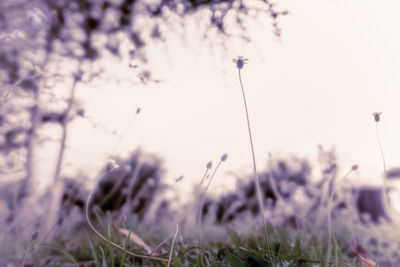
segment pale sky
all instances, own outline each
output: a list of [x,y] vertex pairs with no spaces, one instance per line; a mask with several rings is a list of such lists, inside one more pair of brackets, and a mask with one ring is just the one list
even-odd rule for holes
[[[281,18],[282,42],[277,41],[273,35],[270,18],[265,17],[256,22],[248,22],[251,43],[241,43],[234,39],[226,43],[226,48],[218,48],[218,40],[203,42],[194,23],[187,23],[186,44],[177,36],[171,36],[166,43],[157,43],[148,47],[151,69],[155,78],[160,78],[163,82],[148,86],[134,85],[124,82],[118,85],[114,83],[97,84],[83,90],[78,90],[78,97],[87,105],[85,111],[110,129],[123,133],[138,106],[142,111],[127,134],[118,151],[122,153],[133,150],[139,146],[164,158],[167,177],[171,181],[184,174],[183,186],[190,186],[201,178],[207,162],[211,160],[216,164],[222,154],[227,152],[229,156],[214,179],[214,191],[224,190],[235,184],[226,172],[231,171],[241,174],[251,174],[252,167],[248,136],[237,70],[231,59],[241,54],[250,60],[241,73],[246,91],[259,171],[265,168],[268,152],[283,156],[295,155],[313,160],[317,157],[317,145],[321,144],[328,148],[335,144],[340,162],[341,173],[345,173],[354,164],[359,164],[360,169],[355,176],[369,183],[381,182],[382,164],[375,136],[375,124],[371,113],[377,111],[383,112],[380,131],[388,167],[400,166],[400,107],[397,103],[400,99],[400,51],[399,15],[400,5],[399,1],[345,0],[285,0],[277,2],[278,8],[289,10],[290,15]],[[71,127],[69,149],[66,162],[93,175],[103,164],[106,156],[118,142],[116,138],[90,126],[86,120],[76,120]],[[124,63],[109,62],[116,73],[127,76],[137,74]],[[208,45],[211,42],[217,47],[211,50]],[[226,183],[228,187],[217,187]]]

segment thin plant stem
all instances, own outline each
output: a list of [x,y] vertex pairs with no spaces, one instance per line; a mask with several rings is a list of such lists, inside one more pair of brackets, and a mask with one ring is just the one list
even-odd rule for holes
[[246,116],[248,130],[251,149],[253,165],[255,180],[256,178],[256,185],[258,201],[259,207],[263,222],[264,232],[264,237],[271,266],[273,266],[273,262],[272,260],[269,242],[267,225],[264,213],[263,198],[261,191],[260,181],[257,172],[255,156],[254,148],[251,130],[249,117],[247,103],[244,89],[241,76],[241,68],[238,68],[238,72],[240,84],[241,87],[244,104]]
[[[267,176],[267,177],[273,192],[275,196],[276,194],[277,199],[283,203],[285,202],[285,201],[280,193],[278,189],[278,187],[275,180],[273,172],[271,170],[270,175]],[[273,160],[272,155],[273,154],[269,153],[269,169],[272,170],[272,166]]]
[[[130,121],[124,132],[119,138],[117,142],[112,149],[111,152],[108,157],[109,160],[112,159],[114,154],[117,150],[128,133],[129,129],[132,127],[135,120],[140,111],[140,109],[138,109],[135,114]],[[108,201],[112,194],[114,194],[118,187],[123,183],[123,179],[121,179],[121,181],[115,186],[113,188],[101,201],[100,204],[101,205]],[[136,166],[135,171],[133,177],[137,178],[136,177],[140,170],[140,166],[141,166],[139,161],[137,168]],[[122,177],[123,173],[122,173],[116,177],[116,181],[117,180]],[[136,179],[132,179],[133,182]],[[91,189],[94,190],[95,188]]]
[[169,257],[167,267],[171,267],[170,266],[172,259],[172,255],[174,246],[176,239],[179,229],[179,225],[177,223],[176,227],[176,231],[174,237],[172,241]]
[[[90,192],[86,201],[85,210],[85,214],[87,222],[90,228],[102,239],[108,243],[119,249],[123,251],[125,251],[125,249],[122,247],[103,236],[93,225],[91,222],[89,214],[89,207],[94,191],[94,187]],[[157,257],[137,254],[126,250],[127,255],[128,254],[135,257],[163,261],[168,261],[168,259]],[[138,114],[138,112],[137,111],[134,117],[128,127],[125,131],[123,136],[119,138],[119,142],[113,147],[111,154],[115,153],[115,152],[119,146],[122,142],[122,140],[125,136],[132,125],[134,120]],[[98,175],[102,174],[101,173],[100,171]]]
[[384,154],[383,149],[383,148],[379,134],[379,131],[378,122],[376,122],[376,135],[379,148],[382,160],[383,168],[385,177],[384,175],[385,178],[386,175],[386,163]]
[[200,182],[197,187],[197,188],[199,191],[202,185],[206,179],[208,172],[210,168],[207,168],[203,176],[202,177],[201,181]]
[[[205,201],[206,195],[212,180],[216,173],[219,167],[222,163],[224,160],[221,159],[218,163],[210,177],[206,187],[200,203],[199,218],[199,243],[200,257],[202,261],[202,258],[202,236],[202,216],[203,206]],[[200,187],[199,190],[200,192]]]
[[43,244],[39,244],[39,246],[46,246],[59,251],[61,252],[71,260],[75,267],[79,267],[79,264],[72,254],[66,249],[58,245],[53,244],[41,243]]
[[125,239],[124,249],[120,265],[123,266],[124,266],[125,259],[126,255],[126,251],[127,251],[130,238],[131,233],[131,229],[129,228],[128,234],[126,240]]
[[332,191],[328,199],[328,214],[327,219],[328,231],[328,235],[327,248],[326,257],[325,266],[328,266],[329,260],[330,262],[331,248],[332,228],[331,223],[331,208],[333,196],[335,192],[335,186],[337,186],[338,185],[352,172],[357,169],[356,165],[355,165],[335,184],[334,182],[332,185]]
[[139,115],[140,109],[138,109],[135,114],[131,119],[127,126],[123,132],[123,133],[119,138],[117,142],[111,151],[110,156],[111,158],[113,155],[117,150],[127,135],[129,131],[133,126],[135,122],[138,115]]
[[93,189],[90,193],[86,202],[85,209],[85,213],[86,219],[90,228],[102,239],[108,243],[119,249],[123,251],[126,251],[126,253],[132,256],[140,258],[149,258],[155,260],[164,261],[168,261],[167,259],[158,257],[153,257],[155,256],[150,257],[147,255],[142,255],[134,253],[129,251],[117,244],[113,242],[105,237],[92,225],[89,215],[89,206],[92,196],[94,190]]
[[[316,214],[316,218],[313,224],[312,224],[309,237],[306,239],[305,244],[309,244],[309,242],[311,242],[316,229],[320,226],[320,223],[323,217],[323,214],[322,209],[326,199],[327,197],[329,202],[329,187],[331,183],[333,187],[335,183],[329,182],[328,181],[327,186],[328,187],[326,190],[326,185],[324,182],[322,192],[320,195],[320,198]],[[336,171],[332,172],[330,178],[328,178],[329,181],[334,180],[336,176]],[[345,176],[341,178],[343,179]]]
[[171,237],[171,234],[169,237],[165,239],[152,250],[152,251],[146,258],[143,262],[143,265],[141,266],[146,266],[147,261],[148,263],[149,257],[150,257],[160,249]]
[[[196,188],[197,193],[196,194],[193,205],[192,204],[192,209],[190,213],[192,213],[193,208],[194,210],[195,205],[195,201],[200,197],[201,193],[201,187],[206,179],[208,173],[210,169],[207,165],[207,168],[200,182]],[[197,219],[197,215],[196,214],[195,219]]]
[[[201,185],[202,185],[205,180],[210,169],[212,165],[211,163],[208,163],[205,171],[202,177],[200,182],[195,189],[193,201],[188,208],[188,214],[186,214],[186,217],[184,231],[184,236],[188,235],[187,234],[187,230],[189,225],[193,223],[193,225],[194,225],[197,219],[197,212],[195,213],[193,217],[188,217],[193,215],[193,211],[195,208],[196,201],[199,197],[201,193],[200,192]],[[189,219],[193,219],[195,221],[193,221]]]
[[387,174],[386,163],[383,148],[379,134],[379,129],[378,124],[379,120],[377,121],[376,122],[376,136],[381,156],[382,160],[383,170],[384,171],[383,180],[382,193],[384,205],[386,211],[391,221],[400,229],[400,225],[394,217],[393,215],[393,211],[389,203],[387,192],[387,177],[386,172]]
[[34,241],[32,239],[29,243],[28,247],[27,248],[24,253],[23,259],[21,267],[24,267],[25,265],[25,263],[27,255],[31,248]]

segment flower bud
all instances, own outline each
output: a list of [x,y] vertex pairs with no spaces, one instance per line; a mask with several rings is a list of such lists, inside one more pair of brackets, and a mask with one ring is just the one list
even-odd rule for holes
[[220,161],[226,161],[228,156],[228,154],[223,154],[220,159],[222,160]]
[[208,168],[206,169],[211,169],[212,167],[212,162],[210,162],[212,161],[208,162],[206,166]]
[[32,234],[32,241],[36,240],[39,236],[39,232],[38,231]]
[[380,115],[383,113],[379,112],[375,112],[371,114],[374,116],[374,120],[377,122],[381,121],[380,120]]
[[239,69],[242,69],[245,63],[246,65],[248,60],[247,58],[243,58],[243,56],[238,56],[238,58],[236,59],[232,59],[232,61],[237,65],[235,66]]

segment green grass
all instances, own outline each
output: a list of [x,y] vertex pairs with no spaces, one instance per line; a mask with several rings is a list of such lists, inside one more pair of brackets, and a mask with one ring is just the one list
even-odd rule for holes
[[[165,243],[163,237],[153,235],[150,228],[146,234],[145,242],[154,248],[161,244],[161,249],[157,250],[157,256],[166,260],[162,261],[152,258],[135,257],[126,252],[131,251],[139,255],[147,255],[146,251],[131,241],[106,221],[100,222],[106,227],[100,227],[103,235],[113,242],[122,246],[123,250],[118,249],[92,232],[86,229],[69,236],[59,235],[57,239],[50,244],[34,242],[26,256],[26,263],[31,263],[36,266],[168,266],[169,258],[171,266],[269,266],[269,256],[275,261],[275,266],[325,266],[326,249],[330,246],[327,242],[327,234],[322,231],[312,235],[307,245],[303,240],[310,233],[307,229],[279,226],[273,226],[267,224],[270,242],[270,256],[265,248],[262,227],[257,230],[241,234],[236,230],[227,226],[219,226],[221,236],[215,239],[211,232],[204,232],[204,241],[201,252],[197,238],[183,239],[180,232],[176,231],[174,241],[171,237]],[[331,252],[332,256],[328,266],[359,266],[355,254],[349,251],[349,246],[352,233],[360,237],[368,251],[373,252],[376,248],[367,242],[368,238],[389,238],[391,232],[387,229],[379,231],[378,227],[373,231],[367,226],[361,226],[346,228],[333,218],[332,241]],[[8,261],[17,265],[21,264],[21,258],[9,257]],[[144,225],[139,225],[131,232],[143,233]],[[388,253],[379,255],[380,260],[390,260]]]

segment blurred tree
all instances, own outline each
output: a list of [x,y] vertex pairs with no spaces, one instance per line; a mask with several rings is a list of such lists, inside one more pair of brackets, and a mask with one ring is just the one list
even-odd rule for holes
[[[145,83],[151,79],[150,72],[136,64],[146,65],[146,43],[156,40],[162,40],[177,27],[176,22],[200,12],[208,22],[208,26],[204,28],[204,38],[216,29],[220,36],[231,37],[239,26],[243,38],[247,40],[244,20],[247,16],[254,18],[261,14],[271,17],[275,35],[279,37],[281,33],[277,20],[288,12],[277,10],[275,5],[267,0],[170,0],[148,1],[122,0],[1,0],[0,5],[0,151],[6,160],[0,162],[0,174],[4,177],[20,178],[22,182],[14,201],[18,204],[34,191],[35,161],[35,150],[43,143],[50,139],[42,129],[49,124],[60,126],[59,151],[57,156],[50,199],[58,198],[62,191],[60,180],[69,123],[78,116],[84,116],[84,108],[75,101],[76,88],[82,84],[98,77],[103,71],[104,64],[96,64],[112,56],[120,59],[128,57],[131,61],[130,67],[136,68],[138,80]],[[45,200],[54,208],[60,206],[58,201]],[[129,52],[121,45],[127,41],[130,47]],[[24,209],[19,209],[19,213],[25,213]]]
[[[91,218],[95,223],[95,211],[100,212],[103,214],[109,213],[113,215],[113,218],[121,218],[125,217],[130,223],[143,221],[146,216],[154,216],[150,211],[158,208],[159,199],[164,200],[164,195],[167,185],[163,183],[162,179],[164,172],[161,159],[155,155],[145,153],[140,150],[136,150],[131,155],[126,158],[117,158],[112,163],[108,163],[101,172],[100,178],[90,200]],[[78,182],[76,178],[65,178],[62,196],[62,206],[59,217],[59,221],[62,225],[62,229],[74,229],[82,227],[82,221],[86,225],[85,210],[85,205],[89,193],[82,182],[88,178],[85,174],[81,174],[83,177]],[[73,225],[74,220],[79,224]]]

